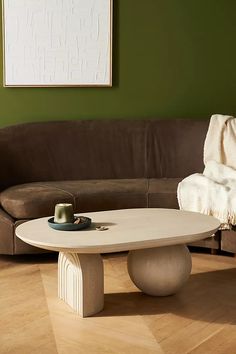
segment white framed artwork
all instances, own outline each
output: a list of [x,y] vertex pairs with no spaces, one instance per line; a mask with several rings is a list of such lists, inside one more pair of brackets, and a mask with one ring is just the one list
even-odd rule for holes
[[112,86],[112,0],[2,0],[3,10],[3,35],[4,57],[4,87],[79,86]]

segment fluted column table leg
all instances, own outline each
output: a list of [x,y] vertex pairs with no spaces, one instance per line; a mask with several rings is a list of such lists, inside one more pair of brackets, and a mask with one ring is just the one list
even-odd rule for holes
[[58,262],[58,296],[68,304],[82,317],[90,316],[99,312],[104,308],[104,279],[103,262],[100,254],[81,254],[60,252]]

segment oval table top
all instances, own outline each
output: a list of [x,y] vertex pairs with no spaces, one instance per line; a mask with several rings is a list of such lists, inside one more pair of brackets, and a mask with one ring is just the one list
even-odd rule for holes
[[[140,208],[138,209],[129,209],[84,213],[82,214],[92,219],[92,224],[90,228],[84,230],[74,231],[58,231],[49,227],[47,222],[50,217],[41,218],[26,222],[20,225],[16,229],[16,235],[25,242],[34,246],[50,250],[77,253],[105,253],[131,250],[189,243],[209,237],[220,227],[220,221],[213,217],[193,212],[183,211],[172,209],[146,208]],[[109,230],[101,231],[96,230],[96,226],[106,226]]]

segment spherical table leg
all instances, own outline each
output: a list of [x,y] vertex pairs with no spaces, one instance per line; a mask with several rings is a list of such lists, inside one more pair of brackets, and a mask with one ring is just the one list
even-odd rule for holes
[[128,271],[131,279],[140,290],[149,295],[156,296],[166,296],[174,294],[180,289],[183,284],[189,277],[192,265],[190,253],[185,245],[176,245],[174,246],[169,246],[157,248],[153,248],[130,251],[128,257]]

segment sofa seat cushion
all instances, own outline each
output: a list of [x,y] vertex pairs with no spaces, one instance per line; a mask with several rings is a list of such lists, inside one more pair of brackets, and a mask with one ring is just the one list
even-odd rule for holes
[[181,178],[165,178],[157,179],[151,178],[153,179],[149,179],[148,198],[148,207],[163,208],[174,208],[178,209],[177,193],[177,189],[178,183],[183,179]]
[[103,210],[128,208],[143,207],[147,207],[147,197],[148,181],[145,179],[115,179],[113,180],[89,180],[69,181],[47,182],[39,182],[17,185],[4,190],[0,195],[0,201],[3,209],[15,219],[28,219],[46,216],[50,216],[54,214],[55,204],[63,202],[73,204],[75,212],[85,212]]
[[9,188],[0,193],[0,198],[1,204],[3,209],[16,219],[26,219],[35,218],[43,216],[51,215],[54,208],[55,204],[60,202],[73,203],[73,196],[69,193],[61,189],[46,183],[31,183],[27,184],[17,185]]

